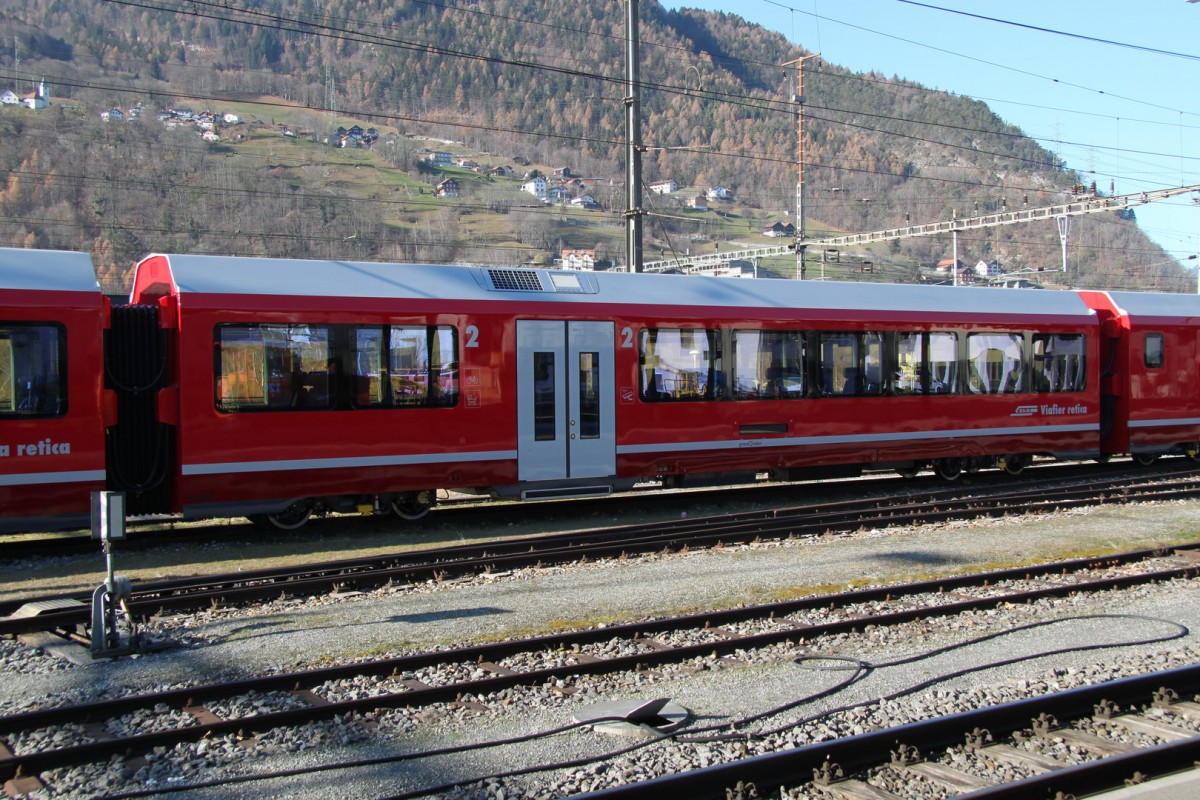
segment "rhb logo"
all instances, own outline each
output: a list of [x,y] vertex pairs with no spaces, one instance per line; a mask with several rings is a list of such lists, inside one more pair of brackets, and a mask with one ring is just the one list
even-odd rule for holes
[[1016,407],[1015,411],[1010,415],[1013,417],[1028,417],[1036,415],[1039,409],[1037,405],[1021,405]]

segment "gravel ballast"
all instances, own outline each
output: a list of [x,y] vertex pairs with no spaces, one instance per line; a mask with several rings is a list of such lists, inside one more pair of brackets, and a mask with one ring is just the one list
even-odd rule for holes
[[[1200,503],[1165,503],[1104,508],[1042,516],[948,524],[901,531],[867,531],[808,540],[532,570],[330,598],[285,598],[253,611],[219,609],[154,624],[155,631],[181,641],[182,647],[153,655],[78,665],[9,641],[0,641],[0,709],[2,713],[407,652],[627,622],[646,618],[1029,563],[1197,540]],[[1120,612],[1158,618],[1200,630],[1200,587],[1182,581],[1109,595],[1087,595],[907,626],[904,631],[868,631],[801,646],[767,648],[735,658],[662,670],[658,675],[582,678],[569,696],[550,687],[520,688],[481,700],[491,711],[465,706],[379,711],[364,726],[330,722],[268,733],[252,748],[219,738],[155,754],[130,781],[119,763],[86,767],[55,777],[46,797],[79,797],[194,782],[196,777],[248,773],[405,753],[529,733],[567,724],[576,710],[604,701],[670,697],[697,715],[693,725],[732,721],[791,702],[838,680],[838,674],[801,668],[792,659],[806,648],[876,662],[1042,619]],[[747,742],[694,745],[658,744],[609,761],[453,791],[453,797],[555,797],[890,725],[979,703],[991,703],[1196,661],[1200,646],[1195,635],[1162,644],[1057,655],[989,671],[986,664],[1019,653],[1035,654],[1073,643],[1115,642],[1173,630],[1167,622],[1088,618],[1007,637],[901,668],[880,671],[845,692],[762,723],[768,729],[830,707],[870,700],[940,674],[976,666],[980,671],[919,694]],[[188,792],[185,797],[277,797],[365,798],[619,749],[629,743],[587,731],[576,731],[531,743],[380,766]],[[387,686],[329,686],[330,693],[366,696]],[[128,724],[153,728],[178,712],[162,709],[163,719],[131,719]]]

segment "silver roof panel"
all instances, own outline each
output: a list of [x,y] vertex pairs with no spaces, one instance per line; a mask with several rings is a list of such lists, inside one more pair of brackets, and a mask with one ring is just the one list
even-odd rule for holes
[[0,289],[89,292],[99,293],[99,286],[91,258],[88,254],[70,251],[11,248],[0,248]]
[[[961,314],[1093,316],[1092,312],[1075,292],[1019,289],[1005,289],[728,278],[607,272],[582,273],[596,290],[580,292],[507,290],[491,288],[494,284],[480,277],[481,271],[495,272],[498,268],[182,255],[166,255],[179,293],[376,298],[424,298],[446,300],[519,300],[539,303],[657,305],[692,307],[778,309],[830,309]],[[549,277],[542,285],[554,283]]]

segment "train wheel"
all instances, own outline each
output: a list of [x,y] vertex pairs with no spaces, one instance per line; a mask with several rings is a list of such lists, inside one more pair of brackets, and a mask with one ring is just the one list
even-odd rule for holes
[[433,498],[431,492],[424,491],[405,495],[391,502],[391,507],[394,513],[407,520],[418,520],[425,516],[433,506]]
[[1159,459],[1159,454],[1146,454],[1134,454],[1133,459],[1139,466],[1149,466],[1155,463]]
[[298,501],[279,513],[271,514],[253,515],[248,518],[255,524],[266,527],[270,527],[281,530],[295,530],[306,524],[313,514],[313,507],[305,501]]
[[1009,475],[1016,476],[1021,474],[1028,465],[1029,460],[1026,456],[1016,455],[1003,457],[1000,461],[1000,467]]
[[934,463],[934,470],[937,475],[944,480],[951,481],[958,479],[963,474],[963,463],[961,459],[943,459]]

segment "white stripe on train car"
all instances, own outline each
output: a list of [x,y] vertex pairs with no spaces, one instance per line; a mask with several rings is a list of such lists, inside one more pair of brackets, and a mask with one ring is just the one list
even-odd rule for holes
[[89,482],[97,481],[102,482],[106,480],[106,472],[102,470],[87,470],[81,471],[34,473],[0,475],[0,486],[42,485],[47,484]]
[[399,466],[513,460],[517,459],[517,450],[470,453],[419,454],[386,456],[283,460],[193,464],[184,464],[181,471],[185,476],[204,475],[323,469]]
[[1200,425],[1200,418],[1180,418],[1176,419],[1133,420],[1128,423],[1130,428],[1164,427],[1171,426]]
[[656,443],[618,446],[618,453],[623,455],[671,452],[692,452],[704,450],[733,450],[747,448],[772,448],[817,446],[843,444],[860,444],[941,439],[1055,433],[1095,432],[1099,430],[1099,424],[1075,424],[1075,425],[1041,426],[906,432],[879,434],[862,434],[798,437],[764,438],[759,437],[736,440],[678,443]]

